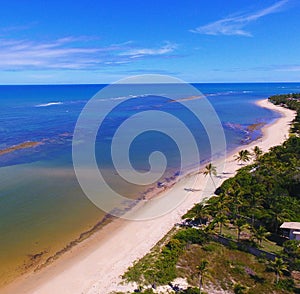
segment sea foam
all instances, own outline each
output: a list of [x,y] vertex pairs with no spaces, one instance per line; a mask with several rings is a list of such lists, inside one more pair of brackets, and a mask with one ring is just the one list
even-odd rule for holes
[[48,103],[35,105],[35,107],[47,107],[57,105],[61,105],[64,103],[62,102],[50,102]]

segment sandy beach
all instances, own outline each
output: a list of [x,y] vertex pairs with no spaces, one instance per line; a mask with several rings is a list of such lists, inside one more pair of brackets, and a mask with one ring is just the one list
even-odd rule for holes
[[[167,197],[160,197],[155,203],[150,200],[141,204],[141,208],[135,212],[138,218],[162,205],[167,198],[176,199],[185,195],[184,200],[170,212],[149,220],[139,221],[133,221],[118,219],[112,222],[75,247],[48,266],[34,273],[22,277],[2,290],[3,294],[19,293],[28,294],[101,294],[125,290],[119,283],[121,279],[120,277],[135,260],[143,256],[180,220],[182,215],[196,203],[212,195],[215,188],[209,177],[194,173],[182,179],[169,190]],[[215,180],[218,185],[231,176],[242,166],[234,160],[234,155],[241,149],[251,149],[255,146],[259,146],[263,151],[267,151],[270,147],[281,144],[288,136],[290,123],[295,116],[295,112],[272,104],[266,100],[262,100],[257,103],[262,107],[280,112],[282,116],[273,123],[263,127],[263,137],[249,144],[241,146],[226,156],[225,162],[221,160],[213,163],[217,168],[219,174]],[[184,190],[188,187],[193,187],[201,190],[196,192],[188,192]]]

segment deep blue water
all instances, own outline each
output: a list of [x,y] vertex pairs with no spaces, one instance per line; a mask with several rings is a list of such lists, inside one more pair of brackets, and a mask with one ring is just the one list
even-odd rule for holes
[[[0,86],[0,150],[27,141],[42,141],[43,145],[31,150],[25,149],[9,154],[0,157],[0,166],[32,162],[39,160],[51,161],[55,159],[63,160],[70,163],[70,155],[72,135],[76,121],[80,112],[89,99],[106,85],[39,85],[37,86]],[[232,148],[241,143],[242,140],[247,140],[246,127],[256,122],[269,122],[276,118],[278,114],[258,107],[252,102],[274,94],[298,92],[300,88],[300,83],[260,83],[238,84],[193,84],[196,88],[206,95],[218,114],[226,132],[228,148]],[[142,101],[151,108],[151,102],[149,98]],[[259,135],[259,131],[251,135],[253,140]],[[140,155],[136,151],[137,158]],[[120,119],[122,115],[119,111]]]

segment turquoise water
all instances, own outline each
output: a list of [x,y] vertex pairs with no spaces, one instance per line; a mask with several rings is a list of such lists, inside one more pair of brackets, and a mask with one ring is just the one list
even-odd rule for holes
[[[37,147],[18,150],[0,156],[0,283],[6,283],[27,270],[35,267],[79,237],[81,233],[90,229],[102,220],[106,213],[94,206],[83,193],[76,179],[72,163],[72,137],[77,118],[89,99],[106,85],[50,85],[48,86],[0,86],[0,150],[29,141],[43,143]],[[294,92],[299,92],[300,83],[260,83],[258,84],[194,84],[196,88],[204,93],[218,114],[225,132],[227,149],[231,150],[237,146],[258,138],[261,134],[259,129],[251,133],[247,132],[247,127],[259,123],[268,123],[278,118],[278,114],[256,106],[254,102],[274,94]],[[144,96],[131,101],[131,105],[119,109],[103,127],[102,136],[97,137],[96,152],[98,164],[102,164],[108,175],[109,181],[128,196],[138,199],[145,188],[126,185],[113,176],[113,167],[109,158],[104,156],[102,150],[111,144],[113,131],[125,118],[130,116],[139,109],[150,110],[157,109],[157,99],[150,95],[148,87]],[[130,150],[130,158],[136,170],[145,171],[149,169],[148,157],[151,152],[159,150],[168,156],[168,168],[164,177],[172,176],[177,170],[180,163],[178,149],[172,140],[159,133],[149,132],[143,136],[138,137]],[[201,149],[201,161],[208,160],[210,148],[204,129],[194,124],[193,120],[186,118],[195,135],[198,145]],[[158,107],[167,111],[173,111],[184,118],[180,108],[176,109],[176,105],[171,103],[163,103]],[[106,98],[103,104],[109,105],[111,99],[122,99],[122,92],[119,96]],[[178,98],[186,98],[185,93],[179,93]],[[169,85],[171,91],[176,91],[176,86]],[[198,100],[191,100],[190,105],[196,104]],[[157,88],[161,85],[151,85]]]

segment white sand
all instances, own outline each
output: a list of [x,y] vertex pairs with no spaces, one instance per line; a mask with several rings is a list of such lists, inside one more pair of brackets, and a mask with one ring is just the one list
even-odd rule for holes
[[[124,290],[123,286],[119,288],[120,277],[135,260],[145,255],[175,224],[181,220],[181,216],[197,202],[204,198],[212,195],[214,188],[209,178],[202,175],[194,175],[183,179],[173,187],[168,197],[186,196],[183,202],[171,212],[162,216],[146,221],[129,221],[119,219],[109,224],[100,231],[65,254],[50,265],[38,272],[27,275],[2,290],[1,293],[48,294],[103,294],[115,290]],[[263,128],[263,138],[246,146],[241,146],[240,149],[250,149],[257,145],[266,152],[270,147],[281,144],[288,137],[289,125],[295,115],[294,111],[275,106],[267,101],[267,99],[259,102],[260,106],[275,110],[281,113],[282,117],[272,124]],[[241,166],[235,161],[233,155],[239,151],[235,150],[234,154],[227,155],[224,172],[216,180],[218,185],[227,178],[232,176]],[[201,192],[185,192],[183,188],[192,187],[201,188]],[[150,199],[145,206],[143,213],[152,207]],[[221,162],[213,162],[220,168]],[[166,200],[163,196],[161,202]],[[155,205],[160,205],[157,201]]]

